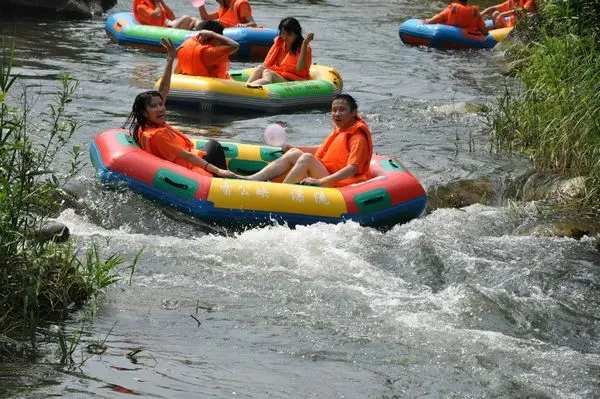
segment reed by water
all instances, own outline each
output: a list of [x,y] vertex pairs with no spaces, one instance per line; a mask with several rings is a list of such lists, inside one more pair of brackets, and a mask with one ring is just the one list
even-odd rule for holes
[[568,1],[544,3],[541,15],[534,19],[523,19],[517,26],[517,38],[524,39],[509,47],[505,54],[510,58],[522,61],[515,74],[521,83],[517,91],[506,89],[492,113],[493,143],[498,150],[522,152],[530,155],[536,169],[557,171],[576,176],[586,176],[587,204],[596,207],[600,204],[600,92],[598,83],[600,79],[600,54],[598,41],[600,30],[600,0]]

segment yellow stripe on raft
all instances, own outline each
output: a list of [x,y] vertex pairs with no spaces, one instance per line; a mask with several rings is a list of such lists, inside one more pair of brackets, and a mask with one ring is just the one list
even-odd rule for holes
[[343,196],[338,189],[286,184],[267,182],[261,182],[227,179],[212,179],[208,200],[214,203],[215,208],[248,209],[262,211],[283,212],[328,217],[338,217],[347,212]]
[[494,29],[489,31],[489,35],[495,40],[499,42],[505,39],[506,37],[510,32],[513,28],[514,27],[506,27],[504,28]]
[[[248,87],[247,83],[236,81],[232,79],[221,79],[187,75],[177,74],[172,74],[170,88],[174,90],[185,90],[201,92],[215,92],[240,96],[260,98],[267,98],[272,92],[267,84],[259,87]],[[333,84],[337,89],[341,89],[343,83],[340,73],[335,69],[324,65],[313,64],[310,68],[310,74],[311,80],[324,80]],[[250,76],[255,68],[249,68],[242,70]],[[161,78],[155,84],[155,90],[160,86]]]
[[[203,92],[216,92],[237,95],[261,98],[269,97],[270,91],[266,85],[258,88],[249,88],[245,82],[240,82],[229,79],[227,80],[215,78],[199,77],[187,75],[173,74],[171,80],[171,89],[188,90]],[[160,80],[155,85],[157,88],[160,84]]]

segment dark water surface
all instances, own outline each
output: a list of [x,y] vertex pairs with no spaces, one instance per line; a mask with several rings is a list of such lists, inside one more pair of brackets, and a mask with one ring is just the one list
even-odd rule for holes
[[[129,270],[122,270],[123,280],[109,291],[73,356],[77,362],[87,359],[79,368],[67,369],[49,362],[33,365],[7,365],[0,370],[1,394],[11,397],[129,397],[194,398],[203,397],[306,398],[592,398],[600,396],[599,298],[600,262],[591,240],[534,237],[524,233],[539,215],[531,203],[502,208],[472,206],[462,210],[442,210],[384,233],[354,224],[318,225],[291,230],[281,225],[226,236],[211,234],[201,223],[126,191],[107,191],[99,185],[89,164],[72,186],[90,211],[80,214],[67,210],[59,217],[83,246],[96,240],[107,254],[119,251],[132,257],[141,246],[145,248],[129,286]],[[500,54],[489,51],[436,51],[406,47],[398,40],[398,23],[410,17],[428,16],[444,5],[386,0],[378,1],[252,1],[256,21],[272,28],[285,16],[297,16],[306,31],[314,32],[313,61],[340,69],[347,91],[359,100],[359,110],[372,129],[376,151],[399,157],[426,187],[462,178],[507,178],[526,169],[527,161],[491,155],[482,117],[465,111],[465,104],[490,104],[508,82],[499,73]],[[84,124],[72,143],[86,149],[96,133],[122,125],[137,92],[150,88],[164,67],[164,56],[116,46],[104,34],[104,17],[82,22],[1,22],[4,34],[16,38],[16,71],[26,78],[28,93],[39,95],[38,107],[54,92],[58,78],[67,72],[81,81],[77,97],[69,109]],[[317,112],[253,117],[199,114],[170,110],[169,121],[187,131],[234,141],[261,143],[264,128],[274,120],[287,122],[289,142],[300,144],[318,143],[332,128],[328,113]],[[100,340],[108,346],[104,355],[88,355],[87,345]],[[192,13],[191,4],[183,0],[170,0],[176,14]],[[128,10],[131,2],[120,0],[114,11]],[[82,327],[77,316],[69,329]]]

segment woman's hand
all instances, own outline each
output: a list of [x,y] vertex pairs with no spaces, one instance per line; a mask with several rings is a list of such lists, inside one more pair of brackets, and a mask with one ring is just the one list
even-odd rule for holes
[[162,37],[161,42],[162,47],[166,49],[167,53],[167,59],[171,61],[175,59],[177,55],[177,50],[174,45],[171,39],[167,39],[163,38]]
[[203,41],[209,40],[210,39],[216,37],[216,33],[212,31],[206,30],[200,30],[196,36],[198,40]]
[[281,148],[283,153],[284,153],[288,151],[293,148],[295,147],[289,144],[284,144]]
[[224,178],[239,178],[239,176],[230,170],[218,169],[216,173],[215,174],[216,176]]
[[309,32],[303,42],[304,45],[308,45],[314,38],[314,33],[310,32]]
[[317,179],[309,177],[305,178],[298,184],[304,185],[315,186],[322,186],[323,184],[324,183],[320,180],[322,179]]

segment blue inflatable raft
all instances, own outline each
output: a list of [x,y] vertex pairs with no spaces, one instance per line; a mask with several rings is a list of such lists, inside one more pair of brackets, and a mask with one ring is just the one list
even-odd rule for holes
[[[134,18],[132,12],[121,12],[110,15],[105,22],[105,30],[110,39],[117,44],[142,48],[157,52],[164,51],[160,43],[161,38],[170,38],[176,47],[189,37],[197,33],[193,31],[146,25],[139,24]],[[224,29],[224,36],[232,39],[240,44],[240,49],[231,58],[238,61],[263,61],[279,32],[276,29],[236,27]]]
[[410,19],[399,25],[399,34],[401,39],[405,44],[419,46],[424,46],[438,48],[492,48],[500,41],[504,39],[512,29],[512,27],[490,30],[488,35],[485,36],[478,32],[471,32],[467,30],[452,26],[439,24],[424,24],[422,19]]

